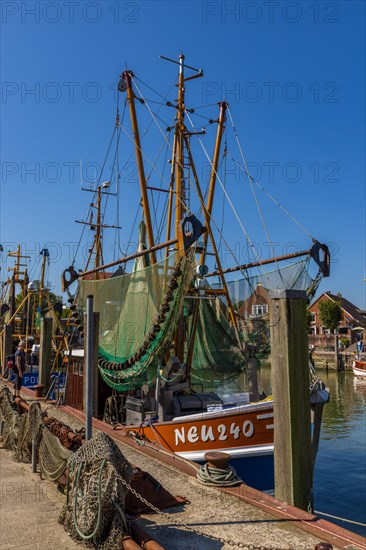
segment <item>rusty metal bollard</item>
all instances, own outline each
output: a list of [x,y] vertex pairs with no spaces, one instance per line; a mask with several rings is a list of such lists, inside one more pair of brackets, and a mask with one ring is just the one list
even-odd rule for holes
[[34,386],[35,396],[37,398],[42,398],[43,394],[43,390],[45,386],[41,384],[36,384],[38,385]]
[[164,550],[164,548],[145,531],[136,521],[131,521],[131,527],[132,535],[135,541],[140,545],[143,550]]
[[206,460],[207,461],[210,468],[225,469],[227,468],[228,464],[231,459],[231,455],[227,453],[223,452],[215,451],[210,451],[204,454],[205,461]]
[[141,550],[141,546],[140,546],[128,535],[123,535],[121,541],[121,546],[123,550]]

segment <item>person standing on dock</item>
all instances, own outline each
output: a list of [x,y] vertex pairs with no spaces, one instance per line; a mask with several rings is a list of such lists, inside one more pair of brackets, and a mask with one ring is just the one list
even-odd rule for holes
[[15,376],[13,388],[14,392],[13,394],[13,398],[20,397],[20,392],[22,385],[23,374],[25,370],[26,364],[26,356],[25,354],[26,342],[22,340],[18,343],[18,348],[14,356],[14,370]]

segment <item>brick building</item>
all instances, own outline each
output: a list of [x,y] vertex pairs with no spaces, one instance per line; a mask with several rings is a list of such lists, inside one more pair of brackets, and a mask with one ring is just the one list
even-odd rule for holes
[[238,310],[239,314],[247,319],[254,319],[259,318],[267,314],[269,309],[268,304],[268,291],[259,282],[255,290],[247,300],[245,300]]
[[366,327],[366,312],[362,310],[346,299],[339,293],[336,296],[329,291],[327,291],[322,294],[313,302],[309,308],[311,316],[311,322],[309,330],[309,344],[317,346],[325,346],[333,344],[333,337],[330,333],[330,330],[323,326],[320,320],[319,311],[319,304],[324,301],[329,300],[335,302],[339,302],[343,313],[343,317],[338,330],[340,338],[347,338],[350,344],[354,343],[356,338],[356,332],[352,329],[357,326]]

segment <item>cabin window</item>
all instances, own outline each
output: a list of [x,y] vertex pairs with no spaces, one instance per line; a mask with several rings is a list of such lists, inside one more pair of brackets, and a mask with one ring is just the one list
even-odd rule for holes
[[267,313],[268,311],[268,305],[266,304],[259,304],[257,305],[253,305],[252,308],[252,315],[257,316],[261,316]]
[[77,360],[78,359],[74,360],[72,363],[73,374],[76,376],[83,376],[83,361]]

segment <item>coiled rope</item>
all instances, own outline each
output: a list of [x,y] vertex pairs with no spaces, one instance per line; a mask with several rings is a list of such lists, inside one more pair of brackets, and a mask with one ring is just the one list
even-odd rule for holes
[[201,483],[205,485],[212,486],[217,486],[225,487],[238,485],[242,483],[242,479],[238,477],[236,471],[233,467],[229,465],[224,469],[209,467],[207,463],[200,467],[197,473],[197,480]]

